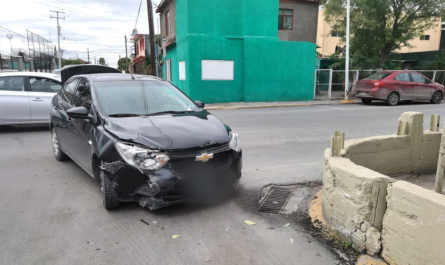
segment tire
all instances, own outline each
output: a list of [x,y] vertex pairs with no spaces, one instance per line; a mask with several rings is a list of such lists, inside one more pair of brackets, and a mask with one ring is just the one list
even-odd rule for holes
[[118,197],[113,187],[113,184],[106,174],[105,174],[102,170],[100,174],[101,178],[101,185],[104,196],[103,200],[103,204],[104,208],[108,210],[112,210],[117,208],[119,207],[121,203],[118,199]]
[[51,132],[52,136],[52,143],[53,153],[57,161],[64,161],[68,159],[68,157],[61,149],[59,138],[54,128],[53,128]]
[[443,98],[443,97],[442,93],[437,91],[438,92],[435,92],[432,96],[431,100],[429,101],[433,104],[440,104]]
[[400,99],[398,94],[394,92],[393,92],[389,94],[387,98],[387,105],[391,106],[395,106],[399,104]]
[[372,103],[372,99],[361,98],[361,100],[363,104],[368,105]]

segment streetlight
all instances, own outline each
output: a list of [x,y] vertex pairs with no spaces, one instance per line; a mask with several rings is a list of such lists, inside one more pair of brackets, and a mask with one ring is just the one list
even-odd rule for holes
[[13,54],[12,44],[11,40],[13,39],[13,35],[11,34],[6,34],[6,37],[9,39],[10,43],[11,57]]
[[347,0],[347,16],[346,35],[346,43],[345,68],[345,99],[348,100],[349,82],[349,66],[350,42],[350,0]]

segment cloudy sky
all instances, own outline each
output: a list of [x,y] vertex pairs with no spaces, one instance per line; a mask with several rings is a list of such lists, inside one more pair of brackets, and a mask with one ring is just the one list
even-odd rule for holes
[[[130,39],[131,31],[136,27],[139,33],[148,33],[148,25],[146,0],[143,0],[137,25],[136,21],[141,0],[16,0],[12,1],[1,1],[0,30],[0,54],[5,55],[10,55],[10,43],[6,35],[10,31],[26,37],[27,29],[51,41],[57,46],[57,19],[50,19],[50,10],[65,12],[65,20],[60,20],[61,32],[61,49],[65,50],[63,58],[78,58],[87,60],[87,49],[90,49],[90,61],[94,62],[94,58],[104,57],[109,66],[116,67],[119,56],[125,57],[125,45],[124,36]],[[11,47],[28,49],[28,43],[26,38],[14,35]],[[155,15],[155,32],[159,33],[159,22],[158,15]],[[159,4],[161,0],[152,0],[154,5]],[[131,44],[128,43],[129,54]]]

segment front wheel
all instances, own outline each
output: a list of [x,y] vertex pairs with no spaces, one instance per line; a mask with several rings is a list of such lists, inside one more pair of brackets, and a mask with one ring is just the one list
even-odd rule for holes
[[432,97],[430,102],[434,104],[440,104],[443,98],[443,96],[441,92],[435,92]]
[[391,106],[395,106],[398,105],[399,101],[399,95],[397,93],[393,92],[394,93],[390,93],[388,97],[386,103],[387,101],[387,105]]
[[372,103],[372,99],[361,98],[361,100],[363,104],[368,105]]
[[116,193],[114,189],[113,184],[106,174],[101,170],[100,174],[101,180],[101,185],[102,191],[104,195],[103,204],[105,209],[110,210],[116,209],[120,206],[120,202]]
[[55,158],[59,161],[63,161],[68,159],[67,155],[61,150],[59,139],[57,134],[55,130],[55,128],[53,128],[51,132],[52,136],[52,147]]

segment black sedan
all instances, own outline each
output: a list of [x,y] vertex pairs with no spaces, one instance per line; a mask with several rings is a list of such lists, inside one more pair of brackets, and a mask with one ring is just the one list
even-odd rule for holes
[[61,90],[52,100],[50,125],[54,155],[57,160],[64,160],[69,157],[93,177],[99,181],[104,195],[104,207],[109,210],[116,208],[123,202],[138,202],[142,206],[152,210],[198,198],[210,198],[225,194],[236,186],[241,176],[242,162],[242,153],[238,141],[238,135],[208,112],[203,110],[204,104],[198,101],[194,102],[170,83],[154,77],[147,76],[106,73],[107,74],[83,74],[74,76],[68,79]]

